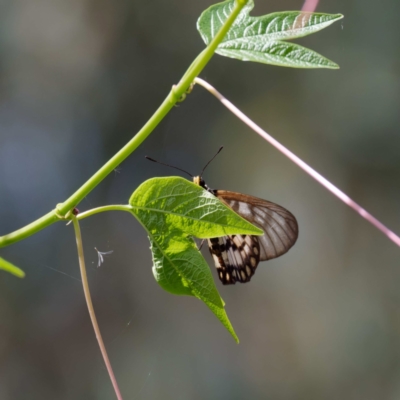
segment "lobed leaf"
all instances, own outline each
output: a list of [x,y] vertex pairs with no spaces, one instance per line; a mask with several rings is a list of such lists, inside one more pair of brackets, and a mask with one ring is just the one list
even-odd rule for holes
[[[248,16],[254,5],[254,0],[249,0],[248,4],[244,7],[229,31],[216,50],[218,54],[246,61],[252,61],[283,66],[307,68],[338,68],[337,64],[314,52],[301,46],[291,45],[281,41],[302,37],[316,32],[325,28],[344,16],[340,14],[310,13],[309,12],[293,11],[278,12],[258,17]],[[235,5],[235,0],[229,0],[213,5],[202,13],[197,23],[197,27],[204,42],[208,45],[231,13]]]

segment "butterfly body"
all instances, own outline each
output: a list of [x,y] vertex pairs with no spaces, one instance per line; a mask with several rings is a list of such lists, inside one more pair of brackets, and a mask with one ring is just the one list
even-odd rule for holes
[[208,239],[209,250],[214,260],[218,273],[219,278],[224,285],[249,282],[254,274],[259,262],[275,258],[287,252],[296,242],[298,235],[298,225],[295,217],[286,209],[274,203],[252,196],[230,191],[210,189],[200,175],[193,178],[194,183],[202,187],[214,195],[238,214],[264,231],[263,236],[245,235],[232,235]]

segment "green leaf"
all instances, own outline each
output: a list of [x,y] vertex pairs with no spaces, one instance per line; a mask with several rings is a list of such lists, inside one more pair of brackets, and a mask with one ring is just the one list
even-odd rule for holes
[[189,240],[178,231],[171,231],[171,235],[156,238],[149,236],[151,246],[153,261],[153,273],[156,280],[163,289],[171,293],[178,295],[189,295],[194,296],[203,301],[217,317],[234,338],[236,342],[240,342],[231,324],[224,308],[224,303],[217,290],[208,265],[192,240]]
[[237,43],[236,49],[222,48],[216,52],[221,55],[245,61],[251,61],[280,66],[299,68],[322,68],[339,69],[338,65],[330,60],[311,50],[296,44],[282,41],[274,41],[263,44],[261,43]]
[[263,231],[253,225],[234,212],[209,192],[182,177],[151,178],[138,187],[132,195],[129,201],[130,205],[135,208],[135,212],[140,220],[146,220],[146,229],[151,229],[149,233],[153,236],[172,228],[178,229],[189,235],[201,238],[218,237],[233,234],[241,234],[262,235]]
[[[314,33],[325,28],[344,16],[340,14],[311,13],[295,11],[278,12],[258,17],[248,16],[254,5],[254,0],[250,0],[243,9],[227,34],[216,50],[218,54],[246,61],[252,61],[289,67],[312,68],[338,68],[337,64],[314,52],[303,47],[287,43],[282,41],[302,37]],[[204,41],[208,45],[233,10],[235,0],[229,0],[212,6],[202,13],[197,23],[197,27]]]
[[4,270],[20,278],[26,277],[25,276],[25,274],[22,270],[11,263],[0,257],[0,269]]
[[229,234],[243,234],[262,235],[263,231],[246,221],[221,202],[209,192],[187,180],[179,177],[153,178],[140,185],[130,198],[129,202],[132,207],[132,212],[145,228],[149,235],[153,260],[153,275],[162,288],[174,294],[194,296],[203,301],[218,318],[237,341],[238,339],[224,309],[224,304],[217,290],[208,265],[197,248],[192,236],[200,238],[206,238],[222,236]]

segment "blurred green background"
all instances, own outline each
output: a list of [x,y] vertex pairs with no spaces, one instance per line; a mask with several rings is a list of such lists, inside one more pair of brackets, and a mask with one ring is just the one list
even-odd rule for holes
[[[154,176],[177,175],[173,170],[145,161],[145,154],[197,174],[221,144],[226,148],[209,167],[204,177],[211,187],[247,193],[279,203],[294,213],[300,225],[299,241],[286,256],[260,265],[250,284],[225,287],[216,282],[241,342],[238,346],[204,304],[194,298],[171,296],[154,283],[148,239],[136,220],[123,213],[100,214],[81,223],[91,286],[100,326],[125,399],[179,399],[368,400],[400,398],[400,249],[241,123],[204,90],[197,86],[187,100],[174,109],[143,145],[78,206],[81,211],[105,204],[126,203],[133,190],[143,181]],[[3,0],[0,15],[0,234],[6,234],[41,216],[70,195],[139,130],[204,46],[194,26],[198,16],[212,1],[151,0],[144,2],[121,0]],[[400,116],[399,2],[384,0],[380,2],[321,0],[317,11],[345,14],[345,19],[317,34],[297,41],[339,63],[341,70],[300,70],[246,63],[216,56],[201,74],[260,125],[396,232],[400,232]],[[114,395],[97,346],[82,293],[72,226],[58,223],[22,242],[0,250],[2,256],[24,269],[27,275],[24,281],[0,272],[0,400],[73,399],[114,399]],[[302,8],[302,0],[257,1],[253,15]],[[98,269],[95,247],[102,251],[114,251]],[[217,281],[213,263],[203,249]]]

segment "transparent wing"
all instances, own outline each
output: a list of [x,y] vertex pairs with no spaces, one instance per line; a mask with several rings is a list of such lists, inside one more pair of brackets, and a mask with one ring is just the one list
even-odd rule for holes
[[250,281],[255,271],[260,260],[260,250],[259,237],[247,235],[234,235],[208,239],[208,243],[210,252],[213,257],[218,273],[219,278],[224,285],[231,284],[235,284],[237,280],[242,283]]
[[213,193],[221,200],[233,209],[238,214],[264,231],[264,235],[260,236],[250,236],[253,238],[258,238],[260,249],[260,255],[259,260],[262,261],[275,258],[287,252],[296,242],[298,235],[298,225],[295,217],[286,209],[274,203],[255,197],[235,192],[220,190],[215,190]]

